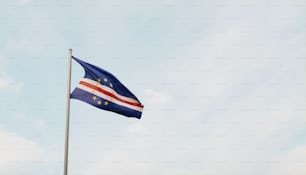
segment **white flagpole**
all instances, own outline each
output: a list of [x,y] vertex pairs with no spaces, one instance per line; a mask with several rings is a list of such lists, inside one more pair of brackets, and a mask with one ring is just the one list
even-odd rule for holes
[[72,49],[69,49],[69,53],[68,70],[68,77],[67,94],[66,111],[66,127],[65,140],[65,144],[64,161],[64,175],[67,175],[68,171],[68,161],[69,143],[69,132],[70,114],[70,101],[71,83],[71,71],[72,53]]

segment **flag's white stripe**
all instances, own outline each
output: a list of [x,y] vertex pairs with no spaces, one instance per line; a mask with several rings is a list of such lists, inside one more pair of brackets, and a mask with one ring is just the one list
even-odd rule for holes
[[92,85],[100,88],[106,91],[111,93],[117,97],[126,101],[134,103],[138,103],[139,105],[139,102],[132,98],[126,97],[121,95],[117,93],[112,89],[106,86],[99,83],[99,82],[86,78],[84,78],[80,81],[83,81]]
[[[102,98],[110,102],[112,102],[118,105],[126,107],[131,109],[136,110],[140,112],[142,112],[143,108],[136,106],[131,105],[117,100],[118,99],[115,99],[100,92],[88,87],[81,84],[80,83],[77,87],[94,95]],[[93,92],[94,90],[94,94]]]

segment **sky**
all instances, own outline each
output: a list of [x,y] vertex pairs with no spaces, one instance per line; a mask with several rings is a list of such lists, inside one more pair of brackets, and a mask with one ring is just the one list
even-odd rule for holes
[[[105,0],[75,1],[0,0],[0,175],[48,175],[63,174],[66,102],[68,70],[68,49],[72,47],[74,56],[107,70],[113,74],[134,93],[144,105],[142,119],[127,118],[112,112],[100,110],[78,100],[71,100],[69,167],[68,174],[81,175],[204,175],[293,175],[306,175],[306,149],[305,135],[306,129],[306,2],[301,0],[262,0],[254,1],[232,0],[175,0]],[[74,61],[72,67],[72,91],[83,76],[85,71]]]

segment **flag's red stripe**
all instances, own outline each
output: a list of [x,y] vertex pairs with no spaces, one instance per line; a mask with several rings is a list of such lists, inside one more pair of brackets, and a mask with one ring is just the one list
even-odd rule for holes
[[140,107],[142,108],[143,106],[141,104],[137,103],[130,102],[120,98],[111,93],[100,88],[89,83],[82,81],[80,81],[80,85],[81,84],[95,90],[100,92],[108,96],[124,103],[135,106]]

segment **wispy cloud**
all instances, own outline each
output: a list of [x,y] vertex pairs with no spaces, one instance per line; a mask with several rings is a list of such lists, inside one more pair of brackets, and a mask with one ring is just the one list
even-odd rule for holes
[[153,105],[166,105],[172,102],[173,99],[172,98],[170,94],[151,89],[146,89],[145,92],[144,92],[148,103],[151,103]]
[[12,92],[18,94],[20,93],[23,87],[23,83],[19,82],[15,80],[10,76],[6,73],[4,72],[0,72],[0,91]]
[[19,80],[19,81],[17,80],[7,72],[6,67],[8,60],[5,58],[1,56],[0,57],[0,92],[9,92],[13,93],[18,94],[22,91],[23,87],[23,83]]

